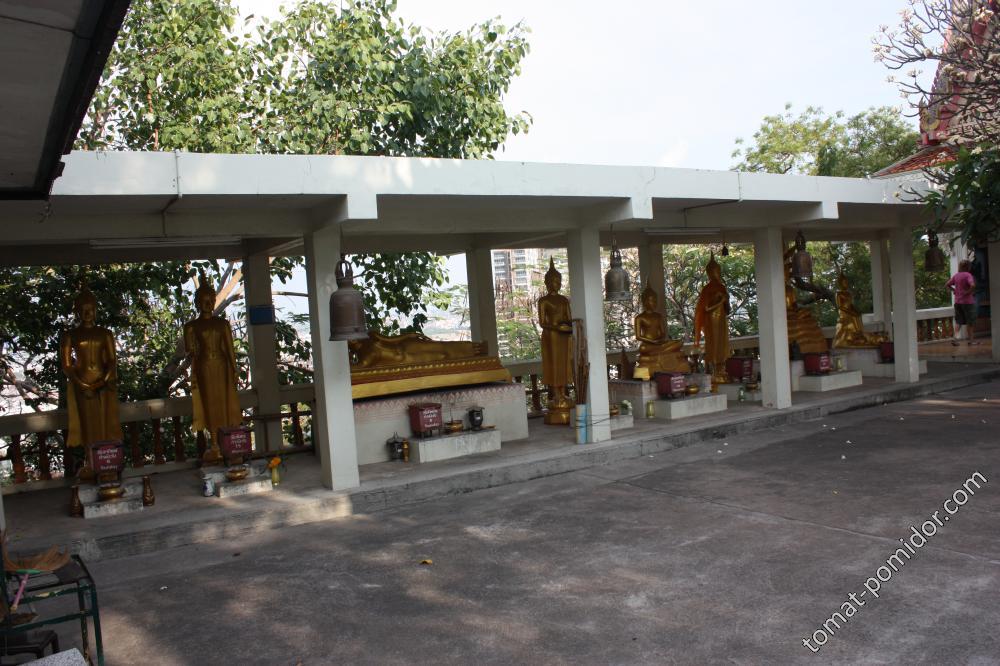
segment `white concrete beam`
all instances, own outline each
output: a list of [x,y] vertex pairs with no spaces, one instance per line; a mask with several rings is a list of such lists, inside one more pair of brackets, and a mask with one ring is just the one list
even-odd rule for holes
[[277,363],[277,346],[274,322],[252,324],[250,315],[253,308],[269,309],[273,318],[273,305],[268,254],[254,254],[243,259],[243,277],[245,285],[245,301],[248,315],[249,353],[252,386],[257,395],[257,414],[265,418],[256,422],[255,437],[258,451],[275,451],[283,447],[283,438],[280,418],[274,418],[281,412],[281,404]]
[[754,255],[758,302],[759,342],[760,346],[762,403],[766,407],[780,409],[791,407],[791,387],[786,307],[784,294],[785,284],[783,268],[783,246],[780,228],[772,227],[756,230],[754,234]]
[[335,269],[340,257],[340,232],[336,225],[329,225],[305,236],[305,251],[309,297],[316,404],[313,419],[314,446],[321,463],[321,477],[323,485],[334,490],[348,489],[360,485],[347,342],[330,341],[330,321],[329,298],[336,290]]
[[895,381],[900,382],[919,382],[919,361],[918,356],[912,234],[910,228],[904,226],[893,230],[889,234],[890,272],[892,300],[892,316],[895,363]]
[[468,282],[468,296],[471,337],[472,341],[483,341],[487,343],[490,355],[498,355],[498,342],[496,308],[492,269],[492,257],[490,248],[474,248],[465,253]]
[[598,442],[610,439],[609,391],[607,377],[607,360],[603,298],[603,277],[601,272],[599,232],[596,227],[589,226],[567,233],[567,245],[572,316],[583,321],[588,343],[587,355],[590,366],[588,398],[589,412],[592,425],[589,429],[589,442]]

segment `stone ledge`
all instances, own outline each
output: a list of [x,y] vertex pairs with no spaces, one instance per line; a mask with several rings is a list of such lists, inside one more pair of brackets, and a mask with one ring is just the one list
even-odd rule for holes
[[438,461],[474,454],[495,451],[501,449],[501,432],[496,429],[475,431],[468,431],[431,438],[420,439],[414,438],[411,442],[410,450],[411,460],[418,463]]
[[701,394],[682,398],[657,400],[654,404],[656,418],[673,420],[723,411],[727,409],[727,397],[723,394],[715,394],[699,395]]

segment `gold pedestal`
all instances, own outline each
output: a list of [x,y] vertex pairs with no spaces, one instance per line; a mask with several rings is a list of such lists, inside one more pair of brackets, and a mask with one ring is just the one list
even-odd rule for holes
[[207,466],[220,465],[223,463],[223,457],[217,444],[213,442],[210,448],[205,451],[202,458],[203,464]]
[[547,407],[547,411],[544,416],[544,423],[550,425],[569,425],[570,421],[570,411],[574,405],[569,400],[550,401]]
[[125,489],[123,485],[119,484],[113,485],[103,485],[98,488],[98,498],[103,501],[120,498],[124,495]]
[[231,482],[239,481],[245,479],[249,474],[249,466],[243,465],[236,467],[228,468],[225,474],[227,479]]

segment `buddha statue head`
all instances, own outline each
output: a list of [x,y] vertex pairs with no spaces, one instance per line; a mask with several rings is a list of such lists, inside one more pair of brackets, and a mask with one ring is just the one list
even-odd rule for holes
[[710,259],[706,266],[706,272],[710,280],[716,282],[721,282],[721,266],[716,261],[714,257],[714,252],[711,252]]
[[195,293],[195,301],[196,307],[200,314],[207,316],[211,316],[215,310],[216,291],[206,276],[203,270],[199,268],[199,285]]
[[838,276],[836,284],[839,291],[849,291],[849,281],[846,275],[841,271]]
[[658,295],[649,284],[647,280],[645,288],[642,293],[641,298],[642,307],[643,311],[650,312],[656,311],[658,303]]
[[554,264],[554,258],[550,258],[550,266],[544,277],[545,286],[550,294],[558,293],[562,285],[562,277],[560,272],[556,268]]
[[82,282],[79,294],[74,298],[73,310],[79,321],[85,325],[92,325],[96,319],[97,300],[85,282]]

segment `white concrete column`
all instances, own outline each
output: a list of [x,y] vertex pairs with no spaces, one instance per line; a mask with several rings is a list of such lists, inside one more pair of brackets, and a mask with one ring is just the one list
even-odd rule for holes
[[950,261],[950,275],[954,275],[958,270],[958,265],[961,260],[965,258],[965,249],[964,245],[961,241],[961,237],[958,233],[948,241],[949,245],[950,253],[949,257]]
[[590,365],[588,402],[592,425],[588,442],[598,442],[610,439],[609,392],[607,378],[607,361],[603,297],[604,296],[599,234],[596,228],[589,227],[567,232],[567,244],[572,316],[583,320],[588,343],[588,360]]
[[[248,315],[249,353],[252,386],[257,396],[257,414],[266,417],[257,421],[255,427],[255,443],[258,451],[275,451],[283,447],[283,438],[280,418],[270,418],[280,413],[281,407],[277,363],[277,347],[273,314],[273,304],[269,266],[269,257],[264,253],[245,257],[243,261],[243,273],[245,292],[245,301]],[[255,308],[271,311],[270,323],[252,323],[251,312]]]
[[465,253],[468,283],[468,296],[471,337],[472,341],[483,341],[487,343],[490,355],[498,355],[498,339],[495,296],[493,278],[491,249],[486,248],[476,248]]
[[665,314],[665,272],[663,262],[663,247],[661,243],[651,243],[638,247],[639,261],[639,284],[634,286],[640,295],[647,282],[651,285],[656,292],[659,300],[659,310],[661,314]]
[[639,285],[633,285],[640,298],[640,309],[641,307],[641,294],[648,282],[657,294],[658,300],[658,305],[657,309],[664,321],[664,330],[666,330],[665,283],[665,272],[663,262],[663,245],[659,243],[650,243],[638,248],[639,266]]
[[765,228],[754,230],[754,255],[758,303],[758,318],[760,350],[762,403],[766,407],[780,409],[791,407],[792,403],[785,291],[782,233],[780,228]]
[[889,239],[889,251],[890,257],[892,305],[892,324],[895,360],[895,381],[900,382],[919,382],[919,366],[918,357],[913,255],[913,242],[911,230],[904,226],[890,231]]
[[336,290],[335,269],[340,257],[340,231],[336,224],[330,224],[304,237],[309,299],[315,394],[316,400],[313,418],[313,435],[315,450],[321,462],[321,478],[324,486],[336,490],[359,486],[358,462],[347,342],[330,340],[329,297]]
[[996,315],[992,311],[992,300],[997,299],[1000,303],[1000,242],[991,242],[988,247],[989,288],[991,307],[991,322],[992,356],[993,361],[1000,361],[1000,310]]
[[873,313],[874,318],[882,323],[883,329],[887,333],[891,331],[891,286],[889,272],[888,250],[886,241],[882,240],[869,241],[870,262],[872,285]]

